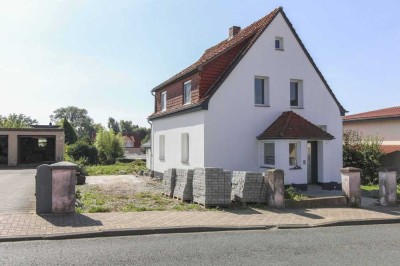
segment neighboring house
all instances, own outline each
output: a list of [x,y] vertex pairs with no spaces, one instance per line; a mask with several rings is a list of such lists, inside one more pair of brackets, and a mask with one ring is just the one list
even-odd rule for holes
[[29,128],[0,128],[0,165],[9,165],[9,166],[37,164],[49,163],[53,163],[64,159],[64,146],[65,138],[64,129],[61,129],[56,126],[50,126],[36,125]]
[[346,111],[338,101],[286,16],[282,8],[277,8],[265,17],[243,29],[236,26],[229,29],[229,38],[206,50],[198,61],[153,89],[152,92],[155,96],[155,111],[149,118],[152,124],[152,170],[159,175],[169,168],[217,167],[230,170],[265,172],[269,167],[285,170],[285,183],[305,188],[308,183],[322,184],[326,188],[332,188],[341,180],[339,171],[342,166],[342,117]]
[[400,106],[398,107],[394,107],[382,109],[361,113],[345,116],[343,118],[343,126],[344,130],[357,130],[365,136],[377,137],[382,140],[382,150],[387,154],[384,158],[384,166],[397,169],[400,174]]
[[140,138],[139,138],[138,134],[134,133],[124,133],[122,134],[123,140],[123,147],[125,155],[140,154],[142,154]]
[[151,160],[151,140],[148,141],[141,146],[141,147],[144,151],[146,155],[146,166],[148,169],[152,169]]

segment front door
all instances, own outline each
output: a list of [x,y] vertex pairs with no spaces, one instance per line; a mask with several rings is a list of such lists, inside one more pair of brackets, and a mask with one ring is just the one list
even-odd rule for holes
[[308,157],[307,164],[308,182],[310,184],[317,184],[318,182],[318,142],[316,141],[312,141],[308,142]]

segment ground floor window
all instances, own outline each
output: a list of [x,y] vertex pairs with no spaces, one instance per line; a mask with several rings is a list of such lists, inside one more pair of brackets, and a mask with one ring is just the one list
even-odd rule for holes
[[189,134],[187,133],[182,133],[181,136],[181,161],[184,163],[188,163],[189,161]]
[[261,145],[261,165],[265,167],[269,167],[273,168],[275,165],[275,143],[273,142],[262,142]]
[[292,167],[299,167],[300,153],[300,147],[299,143],[295,142],[296,143],[289,143],[289,166]]
[[159,160],[165,160],[165,135],[160,135],[159,138]]

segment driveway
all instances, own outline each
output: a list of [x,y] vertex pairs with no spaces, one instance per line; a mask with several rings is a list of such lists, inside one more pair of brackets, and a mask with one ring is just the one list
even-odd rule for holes
[[0,213],[20,213],[35,212],[35,179],[36,169],[0,169]]

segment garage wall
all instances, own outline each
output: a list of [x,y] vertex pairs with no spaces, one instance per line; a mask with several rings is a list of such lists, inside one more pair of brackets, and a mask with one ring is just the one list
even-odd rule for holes
[[16,166],[18,163],[18,136],[55,136],[56,141],[55,150],[55,157],[56,161],[62,161],[64,158],[64,147],[65,139],[64,141],[65,135],[63,129],[51,130],[47,130],[25,129],[17,129],[13,130],[9,129],[0,129],[0,135],[4,135],[8,136],[8,166]]

